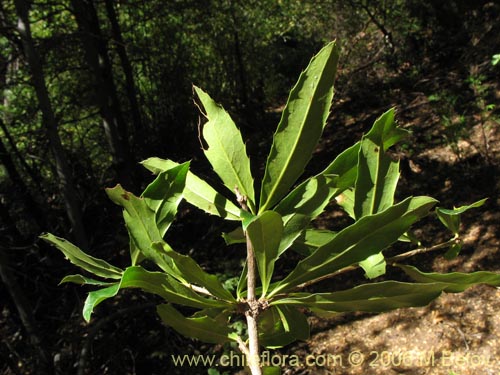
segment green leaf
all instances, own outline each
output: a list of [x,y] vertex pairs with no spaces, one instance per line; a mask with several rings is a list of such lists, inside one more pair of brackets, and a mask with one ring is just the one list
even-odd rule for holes
[[393,205],[395,192],[399,176],[399,162],[394,162],[382,149],[380,145],[374,142],[367,136],[362,139],[358,165],[358,171],[354,193],[354,213],[357,220],[364,216],[380,212]]
[[[125,209],[123,214],[128,231],[134,242],[134,246],[147,258],[153,261],[164,271],[172,275],[176,274],[171,259],[164,254],[154,250],[152,244],[158,242],[162,242],[163,240],[159,230],[156,225],[156,221],[155,212],[148,206],[143,198],[137,197],[133,194],[124,190],[119,184],[114,188],[105,190],[111,200]],[[138,256],[135,252],[131,257]]]
[[367,258],[359,263],[365,272],[365,276],[369,279],[373,279],[382,275],[386,273],[386,264],[384,255],[381,252],[376,254],[372,255]]
[[246,238],[242,226],[238,227],[232,231],[227,233],[222,233],[222,237],[224,238],[226,244],[228,245],[235,244],[246,243]]
[[108,282],[92,279],[79,274],[75,274],[77,275],[68,275],[63,278],[60,282],[59,285],[63,284],[64,283],[73,283],[83,285],[97,285],[101,286],[106,285],[112,285],[116,283],[114,282]]
[[280,256],[285,250],[289,248],[298,236],[305,230],[312,220],[322,213],[324,209],[337,191],[336,186],[336,176],[328,175],[319,175],[308,179],[298,186],[291,192],[275,207],[275,211],[279,213],[283,217],[284,229],[283,237],[280,244],[279,252]]
[[186,255],[180,254],[171,249],[165,242],[157,242],[152,245],[152,247],[156,252],[165,254],[167,256],[172,259],[175,273],[181,275],[183,279],[190,283],[206,288],[211,293],[216,297],[229,302],[235,302],[234,298],[229,291],[223,288],[222,284],[215,275],[211,275],[207,273],[190,257]]
[[377,119],[374,124],[370,130],[365,136],[382,147],[384,152],[385,152],[392,146],[408,136],[410,134],[407,130],[397,127],[394,119],[395,115],[395,109],[391,108]]
[[[407,131],[396,127],[394,120],[394,109],[390,109],[377,119],[369,132],[362,138],[358,162],[358,170],[354,193],[354,216],[356,220],[362,217],[383,211],[394,204],[394,197],[399,177],[399,161],[395,162],[386,153],[387,149],[407,135]],[[383,254],[379,253],[359,263],[368,278],[375,278],[385,273],[385,260]]]
[[[94,291],[89,293],[84,305],[83,313],[84,319],[88,322],[96,306],[105,300],[116,296],[119,291],[124,288],[139,288],[146,292],[155,294],[170,302],[197,308],[205,308],[222,307],[226,308],[230,306],[227,302],[205,298],[200,296],[188,287],[180,283],[165,273],[147,271],[139,266],[133,266],[127,268],[124,272],[121,280],[106,288]],[[98,284],[93,280],[74,278],[67,281],[77,282],[82,282],[93,285],[107,285],[103,283]]]
[[117,294],[120,289],[120,282],[113,285],[99,290],[97,290],[89,293],[84,304],[83,311],[83,316],[86,322],[89,322],[94,309],[98,305],[105,300],[113,297]]
[[262,366],[262,374],[265,375],[281,375],[281,368],[278,366]]
[[256,218],[247,228],[247,233],[254,250],[262,287],[262,297],[266,294],[273,274],[275,261],[278,257],[278,249],[283,231],[283,222],[281,216],[277,213],[273,211],[265,211]]
[[354,205],[355,204],[354,199],[354,189],[346,189],[341,194],[336,197],[336,201],[338,205],[342,207],[347,214],[353,219],[355,220]]
[[41,239],[53,245],[64,254],[69,261],[75,265],[93,274],[101,277],[113,279],[120,279],[123,271],[119,268],[111,265],[105,261],[91,256],[85,253],[80,249],[65,239],[57,237],[49,233],[47,233],[40,236]]
[[328,166],[319,174],[326,175],[337,175],[337,187],[340,192],[348,188],[354,187],[357,176],[357,168],[358,158],[361,142],[357,142],[357,143],[340,153],[329,166]]
[[150,184],[147,187],[143,193],[142,196],[147,205],[155,212],[155,220],[161,236],[163,237],[173,221],[177,212],[178,206],[182,199],[182,195],[185,185],[186,177],[189,167],[189,162],[177,166],[160,173],[156,179]]
[[353,312],[357,311],[372,312],[382,312],[400,308],[425,306],[440,295],[442,291],[446,288],[446,284],[440,283],[407,283],[392,281],[385,281],[378,283],[364,284],[351,289],[337,292],[327,293],[292,293],[282,299],[277,299],[271,303],[272,306],[291,305],[306,307],[315,310],[334,312]]
[[460,215],[472,208],[477,208],[482,206],[486,202],[487,198],[485,198],[469,205],[462,206],[458,208],[452,209],[446,209],[439,207],[436,208],[436,213],[439,219],[452,233],[457,234],[459,233],[460,221]]
[[[239,216],[240,210],[236,205],[219,193],[206,182],[188,170],[186,178],[185,187],[183,194],[185,200],[194,206],[212,215],[219,216],[228,220],[240,220]],[[166,160],[158,158],[150,158],[142,162],[146,168],[156,174],[163,172],[179,165],[171,160]]]
[[410,226],[428,213],[436,201],[428,197],[410,197],[380,213],[366,216],[341,231],[329,242],[319,248],[312,254],[298,263],[296,267],[286,278],[274,285],[274,289],[270,292],[269,297],[280,292],[286,292],[301,284],[330,274],[340,269],[357,263],[385,249],[407,231]]
[[267,348],[279,348],[298,340],[305,340],[309,338],[310,330],[306,316],[293,307],[284,305],[273,306],[269,309],[264,311],[259,318],[258,326],[259,328],[259,343]]
[[194,88],[204,108],[208,121],[203,128],[203,137],[209,148],[204,150],[207,158],[216,172],[230,191],[234,194],[236,187],[241,194],[247,198],[247,203],[251,211],[255,213],[255,196],[253,184],[253,179],[250,168],[250,161],[247,155],[245,146],[240,133],[230,116],[221,106],[211,99],[209,95],[199,88],[195,86]]
[[311,61],[306,69],[300,76],[296,85],[291,91],[276,132],[274,136],[273,143],[267,162],[261,190],[259,213],[267,210],[275,205],[287,192],[303,172],[321,135],[329,113],[334,91],[333,87],[339,53],[339,49],[335,41],[324,47]]
[[172,328],[179,333],[187,337],[198,339],[204,342],[213,343],[224,343],[232,340],[231,332],[227,324],[222,324],[216,320],[208,316],[189,318],[184,317],[180,312],[168,304],[163,304],[158,306],[157,307],[157,312],[164,323]]
[[300,254],[308,256],[318,249],[320,247],[331,241],[335,236],[336,232],[325,230],[307,229],[301,233],[301,234],[295,241],[291,248]]
[[412,266],[404,265],[396,265],[400,268],[410,277],[417,282],[422,283],[438,282],[448,284],[444,290],[444,291],[454,293],[459,293],[476,284],[486,284],[492,286],[500,286],[500,273],[481,271],[470,273],[465,273],[455,272],[443,274],[437,273],[427,273],[419,271],[418,269]]
[[455,258],[458,256],[462,248],[462,244],[460,243],[454,243],[444,255],[444,258],[448,260]]

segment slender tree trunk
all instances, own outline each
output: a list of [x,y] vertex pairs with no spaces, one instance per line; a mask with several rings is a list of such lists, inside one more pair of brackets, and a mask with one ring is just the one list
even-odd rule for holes
[[[46,374],[51,373],[51,363],[45,347],[44,346],[33,314],[33,310],[24,292],[15,278],[10,268],[8,254],[5,248],[7,241],[3,239],[0,242],[0,278],[12,300],[17,311],[21,322],[29,338],[31,345],[36,353],[39,362],[36,366],[38,374]],[[12,217],[10,217],[8,210],[0,201],[0,220],[3,224],[3,231],[16,243],[24,243],[25,240],[14,224]]]
[[126,49],[117,15],[112,0],[105,0],[106,12],[111,25],[112,36],[116,45],[116,49],[120,60],[125,77],[125,87],[130,105],[135,134],[139,134],[143,128],[140,109],[137,99],[137,91],[134,79],[133,70]]
[[40,57],[36,50],[32,39],[29,21],[27,3],[23,0],[15,0],[14,2],[18,18],[17,30],[21,38],[23,48],[31,73],[32,82],[36,93],[42,115],[42,124],[47,135],[52,153],[55,160],[57,174],[66,209],[67,214],[72,227],[73,235],[78,245],[84,248],[88,248],[88,243],[82,219],[82,216],[75,189],[73,185],[73,179],[57,129],[57,125],[45,82],[44,74]]
[[116,87],[113,77],[113,72],[106,43],[102,35],[97,13],[92,0],[71,0],[71,4],[82,40],[86,60],[95,78],[95,99],[101,115],[106,136],[110,148],[117,179],[124,185],[130,187],[134,180],[133,176],[136,169],[131,153],[129,145],[127,128],[118,98]]
[[[1,139],[0,140],[0,160],[7,172],[16,189],[16,192],[20,194],[25,206],[25,210],[29,210],[30,215],[34,218],[39,230],[43,230],[47,221],[43,211],[38,203],[31,194],[28,187],[24,182],[17,170],[15,164]],[[0,123],[2,123],[1,118]]]

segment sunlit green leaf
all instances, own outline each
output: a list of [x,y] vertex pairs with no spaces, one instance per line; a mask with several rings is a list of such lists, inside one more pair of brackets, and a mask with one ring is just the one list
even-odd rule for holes
[[260,212],[270,209],[284,196],[303,172],[321,135],[329,113],[334,91],[333,87],[339,54],[339,49],[336,42],[332,42],[323,48],[311,61],[309,65],[299,78],[297,83],[291,91],[273,140],[273,144],[268,157],[264,177],[262,183],[260,201]]
[[307,227],[314,218],[321,214],[336,192],[336,176],[326,175],[319,175],[308,179],[293,190],[275,207],[275,211],[279,213],[283,217],[284,229],[283,237],[280,244],[279,254],[280,254],[290,247],[295,240]]
[[452,233],[457,234],[459,233],[460,223],[460,215],[472,208],[477,208],[482,206],[486,202],[487,198],[485,198],[469,205],[462,206],[458,208],[452,209],[446,209],[439,207],[436,208],[436,213],[439,219]]
[[262,313],[259,319],[258,328],[259,326],[259,341],[262,346],[269,348],[275,348],[282,347],[297,340],[305,340],[309,338],[310,331],[308,322],[306,316],[294,308],[294,307],[284,305],[274,306]]
[[164,254],[172,259],[172,264],[176,274],[181,275],[184,280],[195,285],[205,288],[216,297],[226,301],[235,302],[234,298],[229,291],[223,288],[222,284],[218,278],[214,275],[209,274],[202,269],[192,258],[187,255],[180,254],[171,249],[165,242],[159,242],[152,244],[152,250],[160,254]]
[[[185,187],[183,194],[185,200],[196,207],[210,214],[219,216],[228,220],[240,220],[239,215],[240,210],[236,205],[219,193],[206,182],[188,170],[186,178]],[[179,164],[172,161],[154,157],[143,161],[142,164],[149,170],[156,174],[163,172],[179,165]]]
[[278,251],[283,231],[283,222],[281,216],[277,213],[273,211],[266,211],[258,215],[258,216],[247,228],[247,234],[254,249],[256,261],[261,281],[262,289],[262,295],[265,296],[270,283],[274,268],[275,261],[278,257]]
[[161,236],[163,237],[173,221],[177,213],[178,206],[182,199],[182,194],[184,189],[186,177],[189,167],[189,162],[177,166],[160,173],[154,181],[146,187],[142,195],[145,202],[155,213],[155,221]]
[[336,232],[325,230],[311,229],[307,229],[301,233],[301,234],[295,241],[292,246],[292,249],[303,255],[308,256],[319,248],[332,240],[336,234]]
[[353,224],[339,232],[331,241],[319,248],[312,254],[298,263],[296,267],[289,275],[272,287],[269,296],[292,289],[302,283],[325,276],[345,267],[358,263],[373,254],[377,254],[396,241],[414,222],[427,215],[429,211],[436,202],[433,198],[426,197],[411,197],[377,214],[365,216]]
[[398,265],[404,272],[414,280],[420,283],[425,283],[436,282],[449,284],[443,291],[455,293],[461,292],[474,285],[479,284],[485,284],[493,286],[500,286],[500,273],[481,271],[469,273],[452,272],[443,274],[430,272],[430,273],[421,272],[415,267],[407,265]]
[[440,295],[442,291],[446,288],[446,284],[442,283],[407,283],[392,281],[384,281],[384,282],[361,285],[347,290],[329,293],[291,293],[284,298],[273,301],[271,305],[279,306],[284,305],[295,305],[309,308],[315,310],[334,312],[352,312],[356,311],[375,312],[382,312],[405,307],[412,307],[425,306]]
[[177,310],[169,304],[165,304],[157,306],[157,312],[164,323],[174,329],[174,330],[187,337],[198,339],[204,342],[213,343],[223,343],[231,341],[231,332],[227,324],[222,324],[216,320],[208,316],[191,318],[186,318]]
[[85,253],[80,249],[65,239],[57,237],[49,233],[47,233],[40,236],[41,239],[53,245],[64,254],[69,261],[79,267],[95,275],[106,278],[116,279],[120,279],[123,271],[119,268],[111,265],[105,261],[91,256]]
[[253,183],[253,179],[250,168],[250,161],[247,155],[245,146],[240,133],[228,113],[206,93],[198,87],[193,87],[205,111],[205,115],[209,121],[203,126],[203,137],[209,148],[204,150],[207,158],[211,164],[214,170],[222,180],[227,188],[234,194],[236,187],[240,193],[247,198],[247,203],[251,211],[255,212],[255,197]]

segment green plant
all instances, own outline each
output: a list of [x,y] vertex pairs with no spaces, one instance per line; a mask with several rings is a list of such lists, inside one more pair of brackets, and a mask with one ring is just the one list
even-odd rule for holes
[[[181,164],[157,158],[146,159],[142,165],[158,175],[139,197],[118,186],[106,190],[110,199],[124,208],[123,215],[130,238],[130,266],[124,270],[86,254],[67,241],[48,233],[41,237],[56,246],[71,262],[101,279],[80,275],[69,275],[61,281],[93,285],[101,289],[90,292],[83,308],[83,316],[88,322],[95,307],[104,300],[114,296],[123,288],[138,288],[163,298],[165,302],[156,308],[163,322],[182,334],[211,343],[235,342],[246,356],[252,374],[262,374],[259,358],[260,347],[279,347],[309,337],[309,328],[304,309],[314,312],[383,311],[405,307],[426,305],[443,292],[460,292],[477,283],[500,285],[500,275],[488,272],[439,274],[421,272],[417,268],[399,263],[417,253],[449,248],[448,256],[455,256],[460,250],[460,213],[483,204],[485,200],[456,209],[436,208],[435,213],[454,236],[448,241],[429,247],[420,247],[390,258],[384,256],[384,250],[399,241],[411,241],[411,226],[429,214],[438,201],[426,196],[409,197],[396,203],[394,197],[399,175],[399,162],[392,160],[387,151],[408,133],[394,123],[395,110],[391,109],[378,118],[369,132],[357,143],[344,151],[322,172],[296,185],[317,144],[327,120],[334,91],[333,86],[339,52],[336,43],[332,42],[323,48],[311,61],[292,90],[278,126],[268,158],[258,197],[243,139],[227,112],[199,88],[195,90],[208,121],[203,128],[203,137],[206,144],[205,155],[233,198],[229,199],[189,170],[189,162]],[[227,244],[246,243],[247,260],[234,293],[229,292],[218,278],[205,272],[190,256],[176,252],[163,240],[183,199],[207,213],[235,222],[235,231],[224,234]],[[364,268],[367,278],[372,279],[384,274],[387,265],[398,267],[416,282],[385,281],[368,283],[338,292],[303,292],[305,288],[358,266]],[[336,233],[312,228],[311,224],[335,198],[353,219],[353,223]],[[292,249],[303,257],[289,274],[277,280],[274,274],[275,264]],[[191,317],[185,317],[174,305],[187,306],[198,310]],[[154,262],[160,270],[148,270],[140,265],[144,258]],[[233,324],[239,317],[246,322],[247,337],[242,337],[243,329]]]

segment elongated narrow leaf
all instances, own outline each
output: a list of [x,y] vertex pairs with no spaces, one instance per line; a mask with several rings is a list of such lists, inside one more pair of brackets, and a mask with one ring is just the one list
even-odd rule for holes
[[211,275],[207,273],[190,257],[186,255],[180,254],[171,249],[165,242],[160,242],[152,244],[153,250],[160,254],[164,254],[172,259],[173,267],[175,269],[176,273],[182,275],[182,278],[188,282],[207,289],[214,296],[226,301],[235,302],[235,300],[231,293],[225,289],[215,275]]
[[409,227],[419,219],[427,215],[429,211],[436,202],[433,198],[425,197],[410,197],[380,213],[366,216],[339,232],[332,240],[316,250],[313,254],[299,262],[296,268],[284,279],[276,285],[269,295],[274,295],[279,292],[285,292],[307,281],[314,280],[332,273],[344,267],[356,264],[370,256],[383,250],[396,241],[403,234],[407,231]]
[[357,180],[355,185],[354,206],[354,213],[357,220],[364,216],[380,212],[393,205],[395,192],[399,176],[399,161],[395,162],[385,153],[380,145],[365,136],[361,143],[361,148],[359,156]]
[[205,151],[206,156],[215,171],[222,180],[227,188],[234,194],[236,187],[241,194],[247,198],[247,204],[253,213],[255,210],[255,196],[253,183],[253,179],[250,168],[250,161],[247,155],[245,146],[241,134],[234,123],[229,114],[206,93],[198,87],[193,87],[204,108],[208,121],[203,127],[203,137],[209,147]]
[[247,234],[250,240],[254,250],[262,287],[262,296],[265,296],[270,283],[274,268],[275,261],[278,257],[278,250],[283,230],[283,222],[281,216],[277,213],[273,211],[265,211],[256,218],[247,228]]
[[374,123],[374,124],[370,130],[365,136],[370,139],[374,142],[378,144],[382,147],[384,152],[388,150],[392,146],[408,136],[410,133],[406,130],[396,126],[395,119],[395,109],[391,108],[379,117]]
[[232,340],[232,337],[230,329],[227,324],[223,324],[212,318],[207,316],[202,317],[188,318],[184,317],[181,313],[169,304],[165,304],[157,306],[157,312],[164,323],[172,328],[176,331],[185,336],[201,340],[201,341],[211,343],[224,343]]
[[[186,183],[183,195],[185,200],[194,206],[212,215],[219,216],[228,220],[239,220],[240,210],[236,205],[219,193],[206,182],[188,170],[186,178]],[[155,158],[150,158],[142,162],[146,168],[156,174],[180,165],[170,160]]]
[[333,87],[339,54],[339,49],[335,41],[323,48],[311,61],[306,69],[300,76],[297,83],[291,91],[276,132],[274,136],[273,143],[267,162],[261,190],[259,213],[267,210],[274,206],[288,191],[303,172],[321,135],[329,113],[334,91]]
[[259,319],[259,343],[265,347],[270,348],[278,348],[299,340],[305,340],[309,338],[310,331],[308,322],[306,316],[293,307],[284,305],[274,306],[264,312]]
[[73,283],[81,285],[92,285],[105,286],[113,285],[117,282],[110,282],[92,279],[79,274],[74,274],[76,275],[68,275],[63,278],[60,282],[59,285],[65,283]]
[[331,241],[335,237],[336,233],[328,230],[307,229],[296,239],[291,248],[303,255],[308,256],[314,252],[320,247]]
[[64,254],[69,261],[79,267],[95,275],[106,278],[115,279],[120,279],[123,271],[120,268],[113,266],[105,261],[91,256],[87,254],[67,240],[55,236],[49,233],[47,233],[40,236],[41,239],[53,245]]
[[[353,209],[356,220],[364,216],[374,214],[382,211],[393,205],[395,193],[399,177],[399,161],[393,161],[386,152],[389,147],[407,135],[407,131],[397,127],[394,120],[394,109],[390,109],[377,119],[371,129],[361,141],[358,163],[358,170],[354,193],[354,204]],[[359,263],[368,278],[375,278],[385,273],[386,266],[384,257],[382,253],[378,253]]]
[[339,154],[330,165],[329,165],[319,174],[324,175],[336,175],[337,176],[336,186],[339,192],[341,192],[348,188],[354,187],[357,176],[357,169],[358,157],[361,143],[360,141]]
[[383,312],[399,308],[425,306],[440,295],[447,285],[444,283],[407,283],[392,281],[386,281],[384,282],[361,285],[351,289],[337,292],[312,294],[308,293],[291,293],[286,298],[275,300],[270,304],[275,306],[288,305],[293,305],[305,307],[315,310],[334,312],[352,312],[356,311],[375,312]]
[[307,227],[314,218],[321,214],[336,192],[336,176],[326,175],[318,175],[307,180],[292,191],[275,207],[275,211],[279,213],[283,217],[284,229],[283,237],[280,244],[279,254],[281,254],[292,245],[294,241]]
[[[156,225],[156,221],[155,212],[148,206],[143,198],[140,198],[122,188],[120,184],[114,188],[106,189],[106,191],[111,200],[124,208],[123,214],[128,231],[134,242],[135,250],[139,250],[145,257],[155,262],[161,269],[170,274],[181,278],[181,275],[175,272],[172,260],[164,254],[156,251],[152,248],[152,244],[158,242],[162,242],[163,240],[159,230]],[[138,254],[130,254],[134,256]]]
[[86,322],[89,322],[94,309],[98,305],[105,300],[113,297],[117,294],[120,289],[120,282],[113,285],[102,289],[100,289],[89,293],[84,304],[83,311],[83,316]]
[[398,265],[404,272],[414,280],[421,283],[439,282],[449,284],[443,291],[454,293],[459,293],[476,284],[486,284],[492,286],[500,286],[500,273],[481,271],[470,273],[465,273],[455,272],[443,274],[430,272],[430,273],[423,272],[412,266],[404,265]]
[[[191,289],[180,283],[165,273],[147,271],[139,266],[132,266],[125,270],[120,281],[102,289],[94,291],[89,293],[84,305],[83,314],[85,320],[89,321],[92,314],[96,306],[105,300],[116,296],[121,289],[128,288],[139,288],[148,293],[155,294],[163,298],[167,301],[187,306],[199,308],[230,307],[227,302],[210,299],[200,296]],[[76,278],[67,281],[80,282],[84,281],[87,284],[96,285],[95,280],[91,280]]]
[[155,221],[161,236],[163,237],[173,221],[177,212],[178,205],[181,201],[186,179],[186,175],[189,168],[189,162],[188,162],[160,173],[156,179],[146,188],[142,195],[146,203],[155,213]]
[[439,219],[452,233],[457,234],[459,233],[460,221],[460,215],[469,210],[469,209],[481,207],[486,202],[487,198],[485,198],[469,205],[462,206],[458,208],[452,209],[446,209],[439,207],[436,208],[436,213]]

